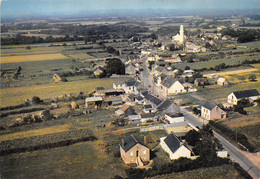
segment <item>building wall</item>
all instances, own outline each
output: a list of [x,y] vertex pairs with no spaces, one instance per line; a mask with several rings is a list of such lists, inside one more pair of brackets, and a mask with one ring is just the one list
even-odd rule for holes
[[167,115],[166,114],[166,119],[171,123],[185,122],[184,121],[184,116],[176,117],[173,118]]
[[237,105],[238,100],[234,94],[232,93],[228,95],[227,102],[232,104]]
[[178,81],[176,81],[171,87],[167,89],[167,93],[168,95],[173,94],[183,93],[187,92],[182,84]]
[[222,109],[217,106],[215,106],[211,111],[210,119],[212,120],[215,119],[221,119],[226,118],[226,112],[222,110]]
[[[148,161],[150,161],[150,149],[140,144],[136,144],[136,145],[129,150],[130,151],[124,152],[124,151],[120,145],[120,149],[121,157],[122,158],[125,164],[136,163],[137,159],[138,156],[139,156],[143,162]],[[138,151],[138,155],[137,157],[137,150]]]
[[124,86],[123,91],[124,89],[125,93],[129,94],[130,93],[138,94],[137,88],[134,86]]
[[191,156],[191,151],[188,149],[183,145],[181,145],[181,146],[175,153],[171,153],[170,157],[172,161],[173,160],[178,159],[178,158],[183,157],[190,158]]
[[181,145],[179,149],[173,153],[170,149],[166,144],[164,141],[164,139],[167,137],[162,137],[164,138],[160,138],[160,144],[163,150],[168,153],[171,160],[177,159],[181,157],[185,157],[190,158],[191,156],[191,151],[188,149],[183,145]]
[[209,110],[206,108],[202,106],[201,109],[201,117],[207,120],[210,120],[210,110]]

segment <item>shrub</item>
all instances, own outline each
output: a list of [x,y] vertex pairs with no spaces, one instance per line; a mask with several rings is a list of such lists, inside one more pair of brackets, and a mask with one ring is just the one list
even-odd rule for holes
[[37,96],[33,96],[32,99],[32,103],[34,104],[38,104],[42,102],[42,100]]

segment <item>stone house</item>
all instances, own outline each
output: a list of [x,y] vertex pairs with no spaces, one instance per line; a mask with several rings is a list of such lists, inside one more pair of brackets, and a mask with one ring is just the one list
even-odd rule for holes
[[169,100],[166,100],[160,104],[158,108],[158,111],[162,114],[164,115],[166,113],[179,113],[180,111],[180,109],[177,104],[174,103]]
[[170,77],[166,79],[163,82],[161,87],[165,94],[169,95],[181,93],[186,93],[187,91],[181,82],[183,82],[175,79],[176,78]]
[[179,113],[167,113],[166,112],[165,117],[167,121],[168,119],[169,123],[173,123],[184,122],[185,121],[184,116],[183,114]]
[[225,111],[224,111],[220,108],[214,103],[210,102],[204,102],[202,106],[201,107],[201,117],[207,120],[220,119],[226,118],[226,114],[227,115]]
[[168,153],[171,160],[174,160],[179,158],[182,157],[190,158],[191,157],[191,153],[190,149],[185,146],[177,137],[177,136],[173,134],[169,134],[168,136],[160,138],[160,144],[163,150]]
[[217,81],[217,84],[220,85],[225,86],[223,85],[228,85],[228,81],[224,78],[223,77],[219,77]]
[[259,92],[255,89],[252,89],[250,90],[237,91],[230,93],[227,97],[227,102],[231,104],[237,105],[238,101],[244,99],[250,99],[248,100],[252,101],[256,100],[260,98],[260,96]]
[[143,166],[143,162],[151,161],[150,160],[150,149],[144,145],[146,145],[146,136],[144,139],[144,144],[142,144],[135,139],[132,135],[130,135],[123,139],[120,145],[120,151],[121,157],[125,164],[132,164],[136,163],[139,166]]

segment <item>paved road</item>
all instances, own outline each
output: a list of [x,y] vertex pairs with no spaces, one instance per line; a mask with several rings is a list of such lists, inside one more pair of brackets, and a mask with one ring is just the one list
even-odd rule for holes
[[[240,150],[219,134],[217,132],[213,131],[214,135],[221,143],[224,149],[229,152],[230,159],[240,164],[241,167],[249,173],[252,177],[257,179],[260,178],[260,169],[256,166],[245,156],[244,155],[241,150]],[[203,122],[197,118],[192,115],[185,109],[181,109],[181,112],[185,115],[185,119],[190,123],[195,126],[199,126],[199,127],[203,126]],[[206,121],[205,122],[206,124]]]
[[[227,150],[231,159],[240,164],[241,167],[245,170],[254,178],[260,178],[260,169],[251,162],[239,149],[232,144],[219,134],[214,131],[213,132],[215,137],[220,141],[223,146],[224,149]],[[147,58],[143,58],[143,69],[144,69],[141,75],[142,81],[144,82],[144,86],[152,93],[156,96],[156,94],[152,87],[154,85],[150,77],[147,66],[146,62]],[[205,121],[200,118],[195,117],[192,113],[182,108],[181,111],[185,116],[185,119],[190,123],[195,126],[201,127],[202,126]],[[198,96],[192,96],[199,99],[199,100],[203,100]]]

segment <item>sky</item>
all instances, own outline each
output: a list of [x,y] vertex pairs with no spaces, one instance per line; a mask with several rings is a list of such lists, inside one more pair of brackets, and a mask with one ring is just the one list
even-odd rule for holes
[[97,13],[98,15],[99,11],[134,9],[132,10],[153,9],[194,9],[198,10],[203,9],[217,9],[232,10],[239,9],[243,10],[248,9],[260,9],[260,0],[1,0],[1,13],[2,17],[9,17],[30,16],[34,15],[35,16],[47,16],[61,14],[73,15],[77,14],[82,13],[88,14],[88,12]]

